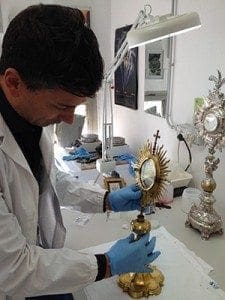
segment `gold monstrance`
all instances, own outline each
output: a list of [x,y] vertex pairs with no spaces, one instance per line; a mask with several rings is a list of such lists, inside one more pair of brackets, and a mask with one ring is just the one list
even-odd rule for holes
[[[135,236],[135,240],[140,239],[144,234],[149,233],[151,229],[151,225],[149,221],[145,219],[143,212],[147,206],[158,201],[161,197],[166,185],[167,179],[166,179],[169,172],[168,165],[169,160],[166,157],[166,152],[163,148],[163,146],[158,146],[156,141],[160,138],[158,129],[157,132],[154,136],[155,137],[154,144],[148,141],[144,147],[139,151],[137,163],[134,166],[136,182],[142,191],[141,208],[136,220],[131,220],[131,229]],[[151,266],[149,273],[128,273],[119,275],[118,285],[133,298],[147,297],[150,295],[156,295],[160,294],[164,281],[164,274],[154,266]]]

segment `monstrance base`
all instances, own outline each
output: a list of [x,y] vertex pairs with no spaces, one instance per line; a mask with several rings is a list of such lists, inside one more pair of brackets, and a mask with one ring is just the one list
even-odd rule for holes
[[200,231],[201,235],[201,238],[206,240],[209,239],[210,235],[214,233],[224,234],[223,233],[223,226],[221,217],[217,213],[212,206],[210,207],[204,204],[204,200],[203,203],[202,201],[198,207],[196,204],[193,204],[188,215],[187,221],[186,221],[185,225],[189,227],[192,227]]
[[147,297],[151,295],[159,295],[161,292],[164,281],[164,276],[161,271],[156,268],[155,266],[151,266],[152,272],[150,273],[127,273],[119,275],[118,284],[123,290],[123,291],[128,293],[132,298],[136,298]]

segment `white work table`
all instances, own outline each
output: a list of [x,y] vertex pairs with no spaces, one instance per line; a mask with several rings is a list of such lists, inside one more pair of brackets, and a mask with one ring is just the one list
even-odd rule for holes
[[[160,226],[161,225],[165,227],[167,231],[180,241],[184,243],[188,249],[192,251],[215,269],[209,274],[219,285],[221,289],[225,290],[225,282],[224,278],[225,272],[225,235],[212,235],[208,241],[202,240],[199,232],[195,230],[185,227],[186,214],[181,209],[181,198],[175,198],[171,205],[171,209],[157,208],[155,213],[145,217],[152,221],[153,227],[158,221]],[[110,216],[108,221],[106,221],[106,214],[88,214],[90,220],[83,226],[77,225],[75,221],[77,213],[66,209],[62,209],[63,218],[67,231],[66,246],[77,250],[95,246],[119,239],[130,234],[129,224],[129,220],[136,218],[138,212],[112,213]],[[79,176],[83,179],[88,178],[86,180],[95,179],[97,175],[97,170],[89,170],[80,172]],[[117,169],[127,182],[129,184],[134,180],[128,176],[127,166],[119,166]],[[225,220],[225,211],[217,209],[224,220]],[[100,184],[103,178],[100,176],[97,182]]]

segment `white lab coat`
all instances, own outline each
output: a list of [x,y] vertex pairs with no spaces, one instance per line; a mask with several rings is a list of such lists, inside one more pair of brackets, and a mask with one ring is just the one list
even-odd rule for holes
[[[82,252],[64,248],[58,249],[44,249],[36,245],[37,235],[38,210],[39,194],[39,187],[37,182],[31,171],[29,166],[8,127],[0,114],[0,300],[7,299],[23,299],[27,296],[33,296],[47,294],[53,294],[71,292],[83,286],[94,282],[97,274],[97,264],[95,256],[83,253]],[[80,206],[82,210],[86,211],[101,212],[104,190],[95,191],[94,188],[87,189],[85,186],[78,182],[68,183],[68,175],[60,173],[58,177],[58,190],[64,204],[66,200],[71,204],[75,203]],[[40,147],[42,152],[45,168],[53,185],[55,181],[54,158],[50,128],[44,128],[40,142]]]

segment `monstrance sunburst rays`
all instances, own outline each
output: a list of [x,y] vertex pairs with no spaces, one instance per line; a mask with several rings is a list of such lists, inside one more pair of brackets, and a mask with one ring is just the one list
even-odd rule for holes
[[[158,130],[155,138],[154,145],[148,140],[146,144],[139,150],[137,163],[133,166],[136,174],[136,182],[146,195],[142,200],[142,207],[146,207],[151,203],[158,201],[161,197],[166,188],[167,176],[170,171],[168,168],[169,159],[166,158],[167,151],[163,149],[163,145],[159,146],[157,144],[158,134]],[[143,163],[148,160],[152,160],[154,164],[155,168],[155,178],[153,186],[150,188],[143,188],[143,184],[141,176],[141,170]]]

